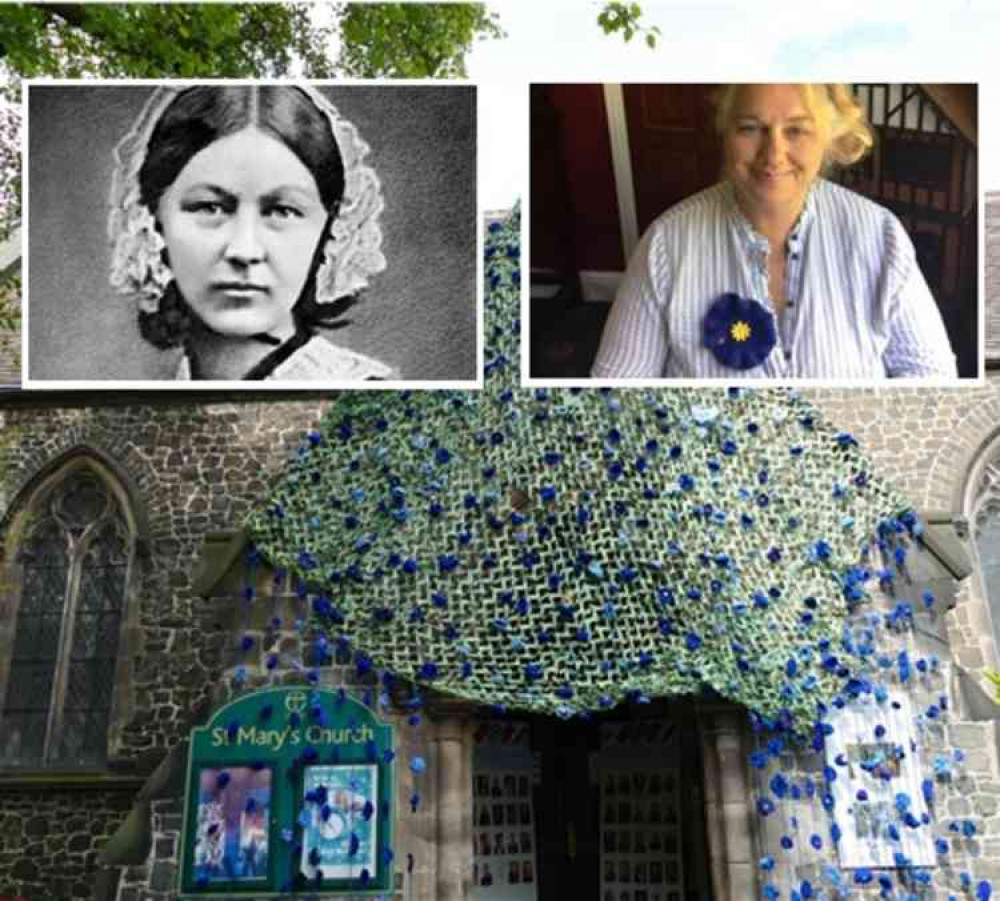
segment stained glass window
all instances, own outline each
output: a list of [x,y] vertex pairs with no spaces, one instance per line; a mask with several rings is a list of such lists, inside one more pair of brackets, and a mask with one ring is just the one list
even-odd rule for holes
[[116,499],[103,480],[88,467],[77,467],[43,495],[30,511],[16,562],[20,569],[22,586],[0,723],[0,758],[4,765],[27,767],[84,767],[101,765],[106,759],[108,729],[131,546],[129,532]]

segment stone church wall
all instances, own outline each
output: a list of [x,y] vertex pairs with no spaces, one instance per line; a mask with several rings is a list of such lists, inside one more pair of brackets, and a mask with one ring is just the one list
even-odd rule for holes
[[[109,773],[133,776],[149,774],[166,752],[187,733],[190,714],[210,702],[211,689],[234,650],[234,638],[219,628],[212,607],[192,594],[195,570],[208,534],[236,529],[319,415],[321,401],[186,404],[181,402],[107,403],[99,407],[42,401],[29,405],[23,398],[3,406],[0,451],[0,514],[6,542],[14,506],[40,475],[66,455],[81,448],[98,455],[134,488],[140,519],[146,519],[145,552],[139,555],[131,594],[138,607],[138,630],[124,637],[121,652],[133,661],[130,676],[131,709],[113,727]],[[95,883],[97,852],[132,805],[132,792],[122,796],[96,784],[84,809],[93,812],[95,826],[87,829],[87,850],[77,828],[83,814],[69,815],[72,804],[83,804],[86,794],[62,789],[67,780],[54,776],[50,781],[0,788],[0,895],[38,897],[41,884],[52,897],[70,897],[75,886]],[[31,830],[46,834],[39,842],[29,841]],[[103,796],[109,797],[108,810],[98,810]]]
[[[112,754],[112,771],[142,777],[187,733],[189,713],[210,701],[212,687],[234,660],[236,637],[218,622],[217,609],[194,596],[195,569],[209,535],[233,530],[267,490],[308,429],[315,425],[327,401],[317,397],[293,401],[256,398],[231,402],[110,399],[99,406],[47,399],[33,402],[23,397],[7,401],[0,410],[4,438],[0,468],[0,514],[7,513],[40,474],[73,449],[86,448],[110,462],[131,483],[146,523],[147,552],[138,566],[134,595],[139,607],[139,629],[123,650],[134,660],[131,708],[121,726]],[[883,473],[909,494],[917,508],[961,512],[961,495],[971,464],[1000,426],[1000,388],[988,385],[966,389],[813,390],[808,393],[832,422],[855,435]],[[55,880],[53,860],[73,861],[68,887],[94,881],[95,853],[131,804],[116,796],[87,815],[95,821],[86,850],[67,808],[87,795],[62,788],[56,779],[29,789],[0,788],[0,894],[32,893],[43,880]],[[948,623],[954,658],[975,676],[996,660],[992,637],[982,629],[982,590],[969,578]],[[965,800],[982,818],[984,847],[1000,846],[1000,817],[989,812],[985,789],[976,788]],[[42,858],[30,855],[33,873],[27,873],[28,823],[41,832]],[[153,885],[136,875],[126,886]],[[153,867],[142,878],[153,880]]]

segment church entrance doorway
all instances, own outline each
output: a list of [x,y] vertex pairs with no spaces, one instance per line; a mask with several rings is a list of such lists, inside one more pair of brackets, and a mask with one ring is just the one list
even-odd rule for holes
[[[705,820],[702,763],[692,704],[657,702],[628,717],[612,714],[580,722],[541,717],[506,726],[506,745],[477,743],[474,804],[475,898],[512,901],[711,901]],[[504,739],[494,723],[492,735]]]

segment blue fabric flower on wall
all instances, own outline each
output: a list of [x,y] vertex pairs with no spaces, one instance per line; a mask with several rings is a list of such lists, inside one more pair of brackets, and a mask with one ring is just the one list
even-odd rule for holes
[[703,320],[703,339],[705,345],[723,365],[741,371],[753,368],[761,364],[769,355],[777,340],[774,316],[760,303],[752,299],[742,298],[734,293],[727,293],[718,298],[709,309]]

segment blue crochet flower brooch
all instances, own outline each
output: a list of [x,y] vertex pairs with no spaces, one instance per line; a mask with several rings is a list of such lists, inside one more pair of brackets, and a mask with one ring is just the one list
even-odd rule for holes
[[752,299],[743,298],[734,293],[727,293],[718,298],[709,309],[703,320],[703,339],[705,345],[723,365],[738,370],[748,370],[761,364],[770,353],[777,340],[774,316],[760,303]]

